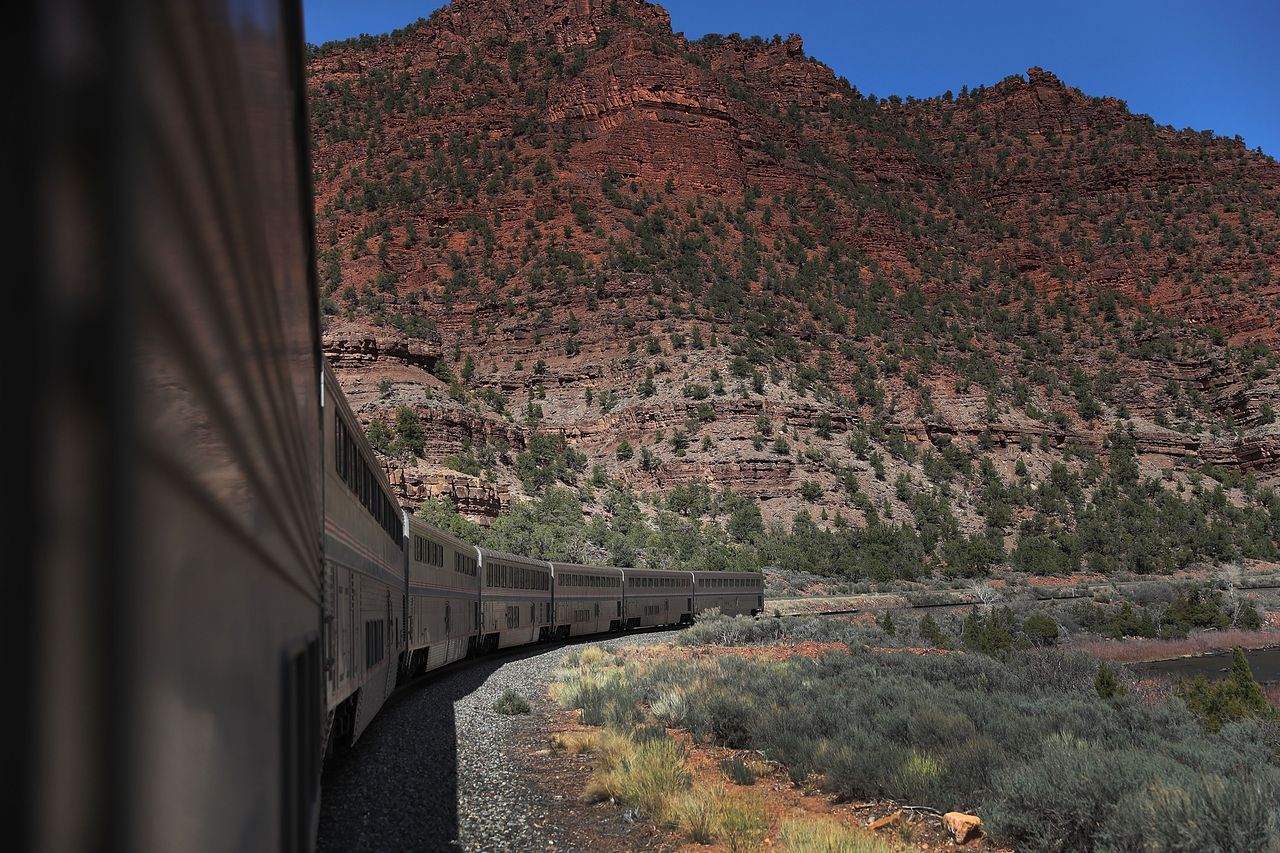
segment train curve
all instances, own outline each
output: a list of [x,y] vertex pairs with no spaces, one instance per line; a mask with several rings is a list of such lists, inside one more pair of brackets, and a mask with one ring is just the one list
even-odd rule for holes
[[325,770],[317,850],[324,851],[359,849],[448,850],[510,850],[581,849],[582,842],[552,819],[556,809],[522,772],[515,735],[538,723],[534,717],[506,717],[491,709],[505,689],[515,689],[537,708],[546,708],[545,690],[564,655],[588,643],[611,648],[657,642],[674,630],[665,628],[515,648],[456,663],[415,679],[393,694],[357,745],[331,762]]

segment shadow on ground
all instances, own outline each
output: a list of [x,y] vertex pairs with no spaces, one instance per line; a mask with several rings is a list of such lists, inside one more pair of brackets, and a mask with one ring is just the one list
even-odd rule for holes
[[[381,850],[459,850],[457,731],[454,703],[479,689],[494,671],[506,664],[543,655],[561,648],[610,639],[608,635],[527,647],[455,664],[420,678],[397,691],[352,749],[333,760],[324,770],[317,850],[326,851]],[[664,633],[672,629],[650,629],[639,633]]]

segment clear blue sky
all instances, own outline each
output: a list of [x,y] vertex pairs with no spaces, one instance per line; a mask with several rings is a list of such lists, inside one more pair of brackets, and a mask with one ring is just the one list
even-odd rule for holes
[[[867,94],[929,97],[964,85],[989,84],[1038,64],[1088,94],[1124,98],[1134,112],[1150,114],[1157,123],[1241,136],[1247,145],[1280,157],[1280,0],[1180,0],[1045,2],[1004,0],[974,4],[951,0],[915,2],[779,2],[775,0],[673,0],[662,3],[671,13],[674,30],[695,38],[709,32],[769,35],[799,33],[807,51]],[[444,3],[433,0],[304,0],[308,41],[319,42],[367,33],[383,33],[425,16]]]

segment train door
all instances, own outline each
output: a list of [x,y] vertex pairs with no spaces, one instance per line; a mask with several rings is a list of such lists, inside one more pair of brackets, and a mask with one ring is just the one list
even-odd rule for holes
[[445,637],[448,638],[452,636],[451,625],[451,603],[447,601],[445,605],[444,624]]

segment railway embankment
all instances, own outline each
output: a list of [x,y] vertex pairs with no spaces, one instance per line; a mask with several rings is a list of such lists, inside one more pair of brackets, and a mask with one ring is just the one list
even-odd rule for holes
[[[558,791],[540,783],[534,753],[545,741],[543,718],[553,709],[546,690],[563,660],[577,645],[535,646],[468,662],[444,670],[399,690],[353,748],[327,768],[324,775],[318,846],[319,851],[377,850],[526,851],[597,849],[586,834],[592,830],[561,819]],[[531,714],[502,714],[493,708],[508,690],[526,698],[531,706]],[[592,643],[610,649],[659,641],[662,634],[642,633]],[[620,834],[629,832],[621,815],[614,820]]]

